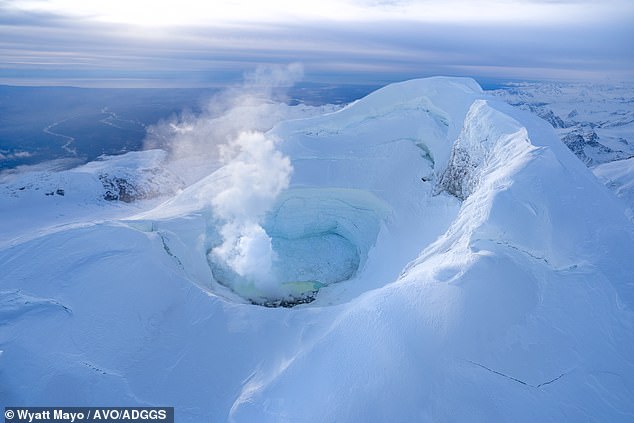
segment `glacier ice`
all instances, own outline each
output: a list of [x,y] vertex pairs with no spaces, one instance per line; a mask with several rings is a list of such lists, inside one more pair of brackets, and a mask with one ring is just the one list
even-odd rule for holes
[[[250,305],[250,292],[236,292],[219,283],[208,253],[223,243],[222,228],[226,221],[215,212],[211,200],[226,189],[222,167],[151,210],[107,220],[86,218],[83,222],[5,240],[0,249],[0,304],[15,304],[16,298],[37,302],[37,306],[20,308],[0,325],[0,400],[3,404],[88,405],[107,403],[122,405],[155,404],[174,405],[179,421],[617,421],[631,421],[634,414],[634,261],[634,230],[621,204],[563,144],[543,120],[487,97],[472,80],[456,78],[431,78],[390,85],[333,114],[282,122],[265,135],[294,168],[287,185],[266,202],[254,223],[266,233],[275,254],[270,267],[289,294],[315,293],[313,302],[290,308],[267,308]],[[462,200],[438,188],[448,176]],[[464,169],[451,150],[465,152],[472,165]],[[3,215],[11,221],[8,205],[20,204],[2,196]]]

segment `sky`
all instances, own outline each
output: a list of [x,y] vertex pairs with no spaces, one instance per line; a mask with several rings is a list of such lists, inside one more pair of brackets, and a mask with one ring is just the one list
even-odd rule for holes
[[66,85],[96,87],[213,87],[239,80],[243,74],[261,65],[299,63],[304,66],[304,81],[333,84],[380,84],[418,77],[437,75],[470,76],[480,80],[634,80],[634,0],[620,0],[269,0],[265,1],[215,0],[204,2],[196,0],[0,0],[0,84],[19,85]]

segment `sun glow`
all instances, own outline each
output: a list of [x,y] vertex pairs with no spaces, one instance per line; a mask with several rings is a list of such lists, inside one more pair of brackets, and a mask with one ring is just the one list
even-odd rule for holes
[[130,24],[149,26],[210,25],[222,23],[243,22],[291,21],[308,17],[316,19],[328,17],[333,18],[359,15],[360,8],[351,6],[347,3],[328,0],[312,3],[300,3],[287,0],[249,1],[217,0],[209,2],[202,2],[197,0],[93,0],[88,2],[80,0],[52,0],[44,2],[33,0],[18,1],[19,8],[35,11],[44,11],[64,15],[70,15],[104,22]]
[[225,23],[248,22],[299,22],[307,20],[360,21],[395,20],[409,20],[425,22],[480,22],[529,21],[538,22],[568,20],[572,21],[590,17],[597,19],[600,15],[613,14],[620,9],[621,0],[614,0],[611,7],[602,3],[585,2],[581,5],[573,2],[526,1],[504,0],[426,0],[373,1],[369,0],[328,0],[310,1],[274,0],[260,1],[238,0],[217,0],[206,2],[195,0],[93,0],[89,1],[75,0],[19,0],[11,3],[22,9],[47,12],[104,22],[130,24],[146,26],[213,25]]

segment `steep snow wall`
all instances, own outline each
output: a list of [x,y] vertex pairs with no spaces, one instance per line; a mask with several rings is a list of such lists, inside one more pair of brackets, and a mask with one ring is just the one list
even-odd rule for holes
[[446,191],[462,200],[466,198],[475,191],[482,180],[498,171],[511,174],[519,157],[531,149],[526,130],[518,122],[490,107],[485,100],[478,100],[473,103],[465,119],[464,125],[458,138],[453,145],[449,162],[439,179],[437,189]]
[[[266,137],[277,140],[274,146],[279,150],[266,153],[279,158],[288,156],[290,163],[288,190],[281,192],[273,205],[274,195],[263,196],[271,190],[257,188],[267,180],[277,166],[269,165],[270,160],[251,160],[255,155],[247,152],[184,191],[167,204],[141,217],[161,221],[157,227],[165,227],[165,220],[193,213],[203,213],[206,217],[205,243],[214,280],[203,279],[198,282],[215,292],[225,292],[218,285],[225,286],[247,301],[267,305],[305,303],[315,299],[330,303],[347,301],[363,292],[377,287],[398,276],[406,263],[415,258],[421,247],[433,241],[448,225],[458,209],[458,202],[451,197],[434,195],[435,179],[446,165],[451,145],[460,130],[465,115],[474,98],[482,92],[469,80],[431,79],[426,81],[408,81],[377,92],[335,113],[305,119],[285,121],[273,129]],[[240,201],[230,202],[241,217],[240,222],[260,225],[264,230],[258,238],[265,241],[270,238],[266,281],[260,283],[230,266],[216,253],[227,244],[226,228],[234,228],[230,251],[251,250],[253,237],[245,235],[234,221],[217,216],[217,200],[229,197],[246,199],[242,208]],[[254,201],[258,204],[258,215],[266,214],[266,219],[248,214]],[[189,236],[171,230],[173,240]],[[439,87],[447,87],[448,97],[441,95]],[[183,244],[193,244],[194,240],[182,239]],[[333,286],[346,281],[346,288]]]
[[[560,142],[545,122],[486,98],[472,80],[433,78],[389,86],[332,115],[282,123],[266,135],[279,138],[278,151],[289,158],[294,169],[288,186],[267,209],[262,225],[288,264],[288,281],[311,272],[322,277],[333,269],[349,278],[320,287],[313,302],[290,308],[258,307],[215,280],[207,253],[222,240],[210,200],[221,187],[222,172],[214,173],[152,211],[123,220],[86,223],[6,244],[0,251],[0,304],[6,309],[0,321],[0,404],[83,405],[174,405],[178,421],[316,421],[631,421],[634,416],[634,261],[634,229],[624,216],[624,208]],[[436,189],[451,167],[463,199]],[[467,153],[473,165],[458,173],[462,161],[450,157],[458,149]],[[316,254],[301,261],[304,249]],[[348,270],[359,256],[355,274]]]
[[[634,326],[634,265],[629,258],[634,250],[634,232],[623,216],[622,207],[558,141],[550,128],[502,105],[477,100],[469,110],[460,136],[452,148],[467,153],[473,165],[464,172],[452,172],[466,198],[449,229],[418,256],[395,282],[359,298],[334,321],[309,349],[294,355],[282,367],[272,366],[246,385],[231,411],[236,422],[258,417],[272,422],[279,415],[301,418],[318,415],[320,420],[514,421],[629,420],[634,414],[630,398],[634,391],[634,346],[631,340]],[[339,369],[316,385],[302,383],[318,368]],[[301,398],[314,398],[328,391],[328,406]],[[452,158],[447,169],[463,164]],[[374,333],[376,340],[359,335]],[[362,381],[351,387],[349,380]]]

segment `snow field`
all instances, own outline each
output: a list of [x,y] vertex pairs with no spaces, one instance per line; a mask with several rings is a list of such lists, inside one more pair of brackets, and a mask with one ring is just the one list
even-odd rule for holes
[[[624,215],[624,206],[559,142],[553,130],[537,118],[487,98],[472,80],[433,77],[389,86],[333,114],[282,123],[262,136],[273,142],[261,157],[287,157],[292,168],[286,183],[276,184],[242,221],[234,214],[220,215],[213,200],[227,190],[222,181],[235,176],[224,167],[190,186],[160,206],[127,219],[93,222],[27,238],[1,248],[0,313],[0,398],[4,404],[83,405],[174,405],[178,421],[372,421],[631,421],[634,414],[634,282],[634,228]],[[227,241],[221,229],[232,222],[249,222],[264,230],[272,251],[271,272],[282,296],[317,291],[312,302],[289,308],[267,308],[251,304],[242,282],[219,281],[213,249]],[[258,175],[256,161],[237,159]],[[446,192],[448,187],[458,187],[462,200]]]

